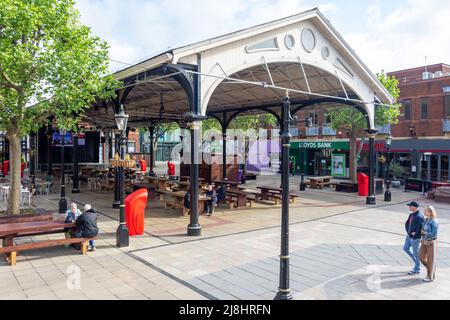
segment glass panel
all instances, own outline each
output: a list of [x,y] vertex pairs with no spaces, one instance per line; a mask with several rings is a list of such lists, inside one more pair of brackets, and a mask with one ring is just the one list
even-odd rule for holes
[[428,119],[428,99],[422,99],[421,102],[421,118],[424,119]]
[[251,45],[247,46],[246,51],[250,53],[251,52],[267,50],[278,50],[279,48],[277,40],[277,38],[273,38]]
[[404,116],[405,120],[411,120],[411,101],[405,101],[404,104]]
[[306,50],[309,52],[310,52],[314,49],[316,45],[316,41],[315,36],[312,30],[308,28],[307,28],[303,30],[301,37],[302,44],[305,50]]

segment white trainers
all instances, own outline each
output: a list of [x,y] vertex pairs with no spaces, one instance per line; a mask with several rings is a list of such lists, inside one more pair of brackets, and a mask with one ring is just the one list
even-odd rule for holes
[[432,280],[427,277],[421,280],[426,283],[430,283],[434,281]]
[[96,251],[96,247],[94,246],[89,246],[88,249],[88,251],[92,252]]

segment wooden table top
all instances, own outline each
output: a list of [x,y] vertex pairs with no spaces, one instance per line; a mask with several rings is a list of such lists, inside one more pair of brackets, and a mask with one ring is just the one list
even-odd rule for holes
[[269,186],[258,186],[257,189],[268,191],[277,191],[282,192],[283,190],[283,189],[279,187]]
[[12,223],[4,224],[0,225],[0,237],[11,236],[22,233],[43,232],[52,231],[67,228],[75,228],[77,224],[73,223],[68,223],[67,225],[64,221],[54,220],[50,221],[31,222],[17,223]]
[[217,184],[222,184],[234,186],[238,186],[242,184],[241,182],[237,182],[225,180],[213,180],[212,182],[216,183]]
[[310,180],[321,181],[326,180],[330,180],[334,178],[330,176],[324,176],[322,177],[312,177],[308,179]]

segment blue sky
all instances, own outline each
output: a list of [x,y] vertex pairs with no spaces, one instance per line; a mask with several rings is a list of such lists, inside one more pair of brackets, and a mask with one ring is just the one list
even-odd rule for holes
[[423,65],[427,55],[429,64],[442,62],[450,64],[450,1],[444,0],[369,0],[357,1],[345,0],[337,1],[283,0],[128,0],[76,0],[83,22],[92,28],[93,32],[109,42],[111,59],[122,62],[111,62],[111,70],[116,70],[165,50],[216,36],[304,11],[318,6],[326,16],[374,73],[383,70],[390,71]]

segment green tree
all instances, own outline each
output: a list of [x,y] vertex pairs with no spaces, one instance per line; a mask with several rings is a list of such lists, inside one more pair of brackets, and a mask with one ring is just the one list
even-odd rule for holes
[[5,131],[10,144],[11,176],[11,190],[8,206],[8,214],[19,214],[21,148],[20,144],[21,138],[33,132],[47,123],[49,117],[53,116],[56,126],[70,130],[75,130],[79,115],[99,97],[106,99],[113,94],[116,84],[110,76],[105,76],[108,72],[108,45],[90,33],[90,29],[79,22],[79,14],[74,8],[74,0],[0,0],[0,130]]
[[[367,122],[362,113],[354,108],[349,107],[332,108],[327,111],[326,115],[330,118],[333,129],[338,130],[346,130],[349,136],[350,152],[350,178],[353,182],[357,183],[357,162],[360,156],[366,135],[367,126]],[[398,85],[398,80],[393,77],[387,76],[383,70],[382,72],[377,74],[378,80],[383,84],[394,99],[394,104],[390,106],[376,106],[375,113],[375,125],[380,126],[394,124],[398,123],[398,118],[400,114],[400,109],[397,102],[400,92]],[[357,149],[357,141],[361,139],[360,147]]]

